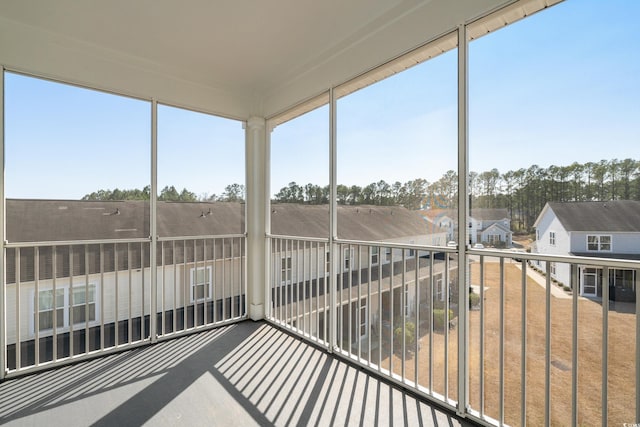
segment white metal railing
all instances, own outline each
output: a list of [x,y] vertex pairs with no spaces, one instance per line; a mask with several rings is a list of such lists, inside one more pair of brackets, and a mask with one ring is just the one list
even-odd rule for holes
[[[638,309],[633,299],[639,283],[640,262],[586,257],[556,256],[487,249],[468,249],[465,263],[459,264],[456,248],[345,240],[335,239],[333,247],[325,240],[286,236],[269,236],[271,251],[268,319],[302,337],[322,344],[330,350],[448,407],[459,410],[458,396],[465,396],[462,414],[475,422],[488,425],[542,425],[615,424],[638,418],[640,379],[637,354]],[[465,275],[470,295],[463,305],[458,288],[458,270]],[[584,295],[584,280],[591,280],[593,273],[600,282],[593,295]],[[466,343],[465,362],[459,361],[458,342]],[[332,316],[336,325],[335,337],[327,329]],[[324,262],[334,263],[330,269]]]
[[[6,321],[3,327],[6,335],[5,370],[7,377],[146,344],[154,338],[162,339],[246,318],[245,236],[241,235],[223,236],[195,236],[158,239],[157,247],[153,248],[149,239],[5,243],[5,281]],[[151,250],[156,250],[156,284],[151,284]]]

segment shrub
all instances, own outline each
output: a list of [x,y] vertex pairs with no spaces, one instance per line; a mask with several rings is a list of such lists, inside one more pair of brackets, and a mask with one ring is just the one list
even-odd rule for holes
[[480,302],[480,297],[479,295],[474,293],[470,293],[469,296],[469,309],[479,306]]
[[[433,324],[434,330],[438,330],[440,331],[444,330],[445,322],[445,309],[433,309]],[[446,325],[452,319],[454,315],[453,310],[449,309],[448,318],[446,321]]]
[[564,291],[569,292],[571,291],[571,288],[569,286],[565,285],[564,284],[563,289]]
[[[408,321],[405,324],[405,347],[408,349],[413,349],[415,346],[415,326],[414,322]],[[397,327],[394,331],[394,345],[401,345],[402,341],[402,327]]]

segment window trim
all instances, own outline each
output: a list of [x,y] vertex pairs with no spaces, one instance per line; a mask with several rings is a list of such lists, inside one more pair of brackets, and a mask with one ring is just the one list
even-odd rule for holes
[[556,246],[556,235],[555,231],[549,231],[549,245],[552,246]]

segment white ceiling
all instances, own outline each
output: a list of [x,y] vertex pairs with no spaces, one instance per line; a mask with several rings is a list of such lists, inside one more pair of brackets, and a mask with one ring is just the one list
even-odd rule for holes
[[242,119],[252,115],[269,116],[366,71],[494,9],[513,0],[159,0],[0,0],[0,64],[11,70],[24,72],[74,83]]

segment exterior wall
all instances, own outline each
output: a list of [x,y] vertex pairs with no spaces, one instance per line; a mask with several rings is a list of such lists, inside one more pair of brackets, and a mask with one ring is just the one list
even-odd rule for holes
[[587,235],[611,235],[611,253],[634,254],[640,254],[640,233],[618,233],[606,232],[571,232],[570,249],[571,252],[590,252],[597,253],[597,251],[588,251],[587,246]]
[[[536,229],[537,237],[535,248],[536,252],[541,254],[558,255],[568,255],[571,247],[571,239],[570,235],[564,228],[551,209],[547,209],[544,214],[539,220],[538,225]],[[568,265],[564,264],[556,264],[556,273],[554,277],[559,281],[567,285],[570,283],[570,269]],[[537,261],[537,265],[544,270],[546,269],[546,263],[541,261]],[[550,234],[555,232],[555,244],[550,244]]]
[[[83,286],[88,280],[88,284],[96,284],[96,321],[89,322],[89,326],[100,325],[101,315],[105,324],[150,314],[150,268],[127,271],[85,275],[73,277],[71,283],[69,278],[56,278],[56,289],[63,289],[72,283],[73,287]],[[35,338],[34,326],[35,320],[35,282],[25,282],[19,284],[20,294],[17,302],[15,284],[6,284],[6,318],[7,344],[16,343],[16,332],[19,321],[21,342]],[[158,267],[158,312],[174,308],[174,293],[176,309],[191,304],[190,291],[191,271],[195,266],[192,262],[175,266]],[[241,259],[235,258],[206,263],[213,268],[212,296],[214,300],[242,295]],[[38,291],[53,289],[53,281],[49,279],[38,281]],[[52,336],[53,330],[46,330],[39,333],[41,337]],[[74,326],[75,330],[84,329],[85,322]],[[55,329],[58,334],[66,332],[69,327]],[[202,267],[205,263],[198,263],[198,267]],[[15,313],[19,306],[19,316]],[[116,294],[117,296],[117,316],[116,313]]]

